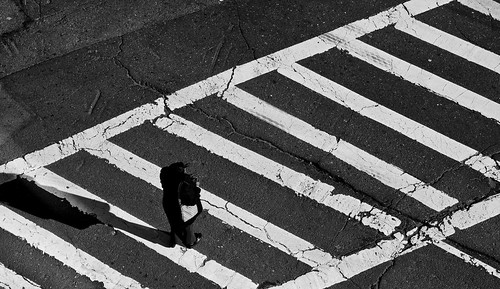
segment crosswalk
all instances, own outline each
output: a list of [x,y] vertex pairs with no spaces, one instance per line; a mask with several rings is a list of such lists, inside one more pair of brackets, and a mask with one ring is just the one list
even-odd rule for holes
[[[20,175],[98,219],[160,256],[221,288],[257,288],[264,277],[248,276],[247,271],[228,260],[218,260],[218,255],[210,255],[211,250],[187,249],[179,246],[168,247],[168,236],[159,229],[160,215],[147,220],[138,217],[139,208],[123,209],[120,200],[111,200],[87,187],[79,180],[64,176],[51,166],[83,153],[106,164],[111,169],[126,173],[129,179],[147,184],[156,192],[161,190],[159,175],[162,164],[115,139],[119,136],[148,128],[154,132],[153,139],[175,139],[193,145],[185,151],[196,149],[225,163],[241,167],[243,171],[292,195],[294,201],[310,201],[307,208],[320,208],[332,218],[346,218],[364,227],[375,239],[375,245],[349,249],[340,254],[320,245],[310,234],[302,233],[288,220],[275,219],[233,196],[202,185],[203,205],[210,217],[303,264],[307,270],[299,269],[291,280],[281,280],[275,288],[327,288],[348,280],[379,265],[431,244],[496,278],[500,278],[500,270],[445,241],[459,230],[465,230],[500,215],[500,194],[489,195],[471,203],[398,165],[339,135],[312,122],[307,121],[278,105],[267,101],[241,85],[272,73],[309,91],[338,106],[401,135],[405,138],[443,156],[493,182],[500,182],[500,162],[494,156],[464,144],[445,134],[402,114],[326,77],[301,62],[335,49],[372,66],[384,73],[395,76],[486,120],[500,127],[500,103],[357,39],[388,26],[487,69],[494,74],[500,74],[500,55],[417,20],[417,16],[456,1],[446,0],[411,0],[376,15],[351,23],[319,36],[218,74],[148,104],[141,106],[73,136],[0,166],[0,173]],[[392,209],[371,197],[363,196],[329,180],[311,176],[299,167],[294,167],[260,151],[249,148],[208,125],[189,118],[189,113],[182,111],[203,100],[225,103],[238,111],[238,118],[259,122],[275,132],[285,135],[349,166],[392,190],[392,195],[403,196],[435,213],[427,224],[407,225],[413,221],[404,211]],[[14,235],[73,269],[78,274],[102,283],[104,288],[147,288],[144,284],[28,219],[3,205],[0,209],[0,228]],[[37,281],[25,278],[0,263],[0,284],[8,288],[41,288]],[[500,3],[490,0],[458,0],[462,6],[500,21]],[[273,195],[273,190],[259,192],[249,190],[249,195]],[[221,176],[226,168],[216,168]]]

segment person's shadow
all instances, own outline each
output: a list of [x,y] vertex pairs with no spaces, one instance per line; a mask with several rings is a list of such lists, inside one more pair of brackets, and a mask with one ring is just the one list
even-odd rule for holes
[[176,244],[172,240],[170,232],[155,229],[125,220],[117,216],[110,212],[110,206],[106,203],[83,197],[50,187],[50,192],[39,186],[34,182],[18,177],[13,180],[0,184],[0,203],[44,219],[52,219],[78,229],[84,229],[97,224],[103,224],[111,226],[114,228],[123,230],[136,236],[154,243],[167,247],[172,247]]

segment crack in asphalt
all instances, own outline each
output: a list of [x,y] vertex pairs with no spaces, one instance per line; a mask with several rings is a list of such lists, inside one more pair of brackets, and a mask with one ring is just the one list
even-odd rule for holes
[[404,9],[408,15],[409,17],[413,17],[413,16],[408,9],[405,4],[406,3],[403,3],[401,4]]
[[[358,189],[341,177],[333,174],[329,171],[322,167],[321,163],[312,161],[281,148],[277,145],[267,140],[253,136],[249,136],[239,131],[231,121],[224,117],[218,116],[214,116],[194,104],[190,104],[189,107],[202,114],[208,118],[218,122],[224,121],[231,128],[232,132],[227,135],[235,134],[245,139],[247,139],[253,142],[261,142],[276,150],[289,156],[301,162],[302,163],[313,167],[315,171],[335,182],[343,185],[354,192],[363,196],[362,202],[367,199],[371,202],[384,210],[388,213],[395,212],[417,223],[424,223],[420,220],[418,220],[396,209],[383,204],[383,203],[367,193]],[[366,212],[358,214],[362,218],[369,217],[372,215],[367,215]],[[325,152],[324,156],[329,156],[330,152]]]
[[209,204],[213,207],[225,211],[244,223],[249,226],[264,233],[269,241],[274,244],[279,248],[284,248],[290,256],[298,257],[306,259],[316,264],[316,266],[322,265],[317,263],[313,260],[304,256],[304,253],[311,251],[320,250],[315,246],[310,248],[293,251],[284,243],[280,242],[280,241],[273,238],[268,230],[267,226],[272,225],[269,221],[262,227],[258,227],[252,224],[241,218],[233,212],[231,210],[228,206],[230,202],[226,202],[223,207],[215,205],[209,201],[204,199],[203,201]]
[[151,83],[140,79],[136,78],[130,68],[125,65],[121,59],[120,61],[120,57],[124,52],[124,36],[119,37],[120,41],[118,46],[118,50],[117,54],[111,57],[115,65],[125,70],[127,78],[131,80],[135,86],[138,86],[146,90],[152,91],[153,93],[158,94],[162,97],[164,97],[170,93],[170,92]]
[[[228,33],[232,30],[234,25],[232,24],[230,24],[228,28],[224,31],[222,36],[218,44],[217,45],[213,56],[212,59],[209,71],[209,75],[212,75],[213,72],[218,60],[223,46],[226,40],[227,34]],[[227,58],[229,55],[228,53]],[[212,49],[211,47],[210,51]]]
[[339,240],[338,240],[340,235],[345,229],[346,228],[348,223],[349,223],[350,219],[351,218],[347,217],[346,216],[345,221],[343,225],[339,231],[337,233],[334,238],[332,242],[332,244],[337,244]]
[[[407,235],[401,234],[405,227],[404,224],[400,230],[396,231],[386,238],[394,237],[399,234],[407,241],[407,248],[412,247],[411,238],[417,236],[423,231],[433,228],[439,231],[441,230],[437,222],[453,214],[458,211],[468,209],[473,205],[486,199],[495,193],[492,188],[492,193],[479,196],[466,202],[462,202],[446,209],[427,219],[422,220],[414,218],[389,206],[386,206],[366,193],[357,189],[352,185],[340,177],[330,173],[328,170],[324,169],[320,163],[314,162],[284,150],[275,144],[267,140],[257,137],[247,135],[239,131],[231,121],[224,117],[212,115],[196,105],[192,104],[190,108],[219,123],[224,122],[230,127],[232,131],[229,135],[235,134],[243,138],[256,142],[260,142],[305,164],[314,167],[316,171],[336,182],[344,185],[350,189],[364,196],[364,199],[368,199],[380,206],[385,210],[389,209],[403,216],[416,223],[417,228],[413,234]],[[465,161],[455,167],[449,168],[431,182],[420,184],[415,184],[413,191],[416,191],[421,185],[434,185],[443,179],[445,175],[465,165]],[[377,242],[373,242],[350,253],[365,249],[377,244]],[[345,228],[349,220],[348,218],[343,227],[339,232],[336,238]],[[366,212],[362,217],[365,215],[370,215],[370,212]],[[428,237],[429,242],[433,240],[432,237]],[[499,154],[500,152],[496,152],[491,155]],[[409,197],[403,194],[403,198]],[[411,191],[408,193],[411,195]]]
[[[419,226],[408,232],[402,236],[402,241],[405,241],[405,247],[400,251],[398,255],[405,251],[413,248],[413,247],[426,242],[432,243],[438,241],[445,240],[449,241],[446,236],[451,235],[450,232],[445,232],[445,230],[455,230],[455,227],[448,223],[447,219],[459,211],[466,212],[474,205],[482,202],[492,196],[483,196],[465,204],[463,203],[443,211],[427,223]],[[500,262],[491,256],[490,256],[494,262]],[[476,255],[480,253],[484,256],[489,256],[481,252],[477,252]],[[469,250],[474,253],[473,249]],[[394,236],[400,233],[395,233]],[[456,244],[463,245],[458,243]]]
[[221,98],[223,97],[225,93],[230,87],[230,85],[234,77],[237,66],[234,66],[232,69],[230,77],[225,88],[220,92],[217,95]]
[[238,29],[243,39],[248,50],[249,50],[253,53],[252,54],[254,60],[257,59],[256,54],[256,50],[252,47],[250,45],[248,39],[247,39],[245,34],[243,31],[241,24],[241,18],[237,0],[235,0],[233,1],[237,16],[238,21],[237,23]]
[[[392,204],[388,206],[384,205],[367,193],[356,188],[341,177],[333,174],[323,167],[321,163],[311,161],[305,158],[285,150],[268,140],[258,137],[247,135],[239,131],[231,121],[224,117],[213,116],[191,103],[189,107],[204,114],[206,116],[219,122],[223,121],[227,123],[233,131],[230,134],[235,134],[249,140],[263,143],[278,151],[288,155],[306,165],[314,167],[316,171],[336,182],[342,184],[355,192],[360,194],[379,206],[385,209],[389,209],[414,221],[420,225],[414,234],[407,235],[408,243],[410,246],[412,237],[417,236],[423,232],[426,228],[435,228],[441,231],[441,228],[437,225],[432,225],[433,221],[451,216],[454,212],[468,208],[474,204],[482,201],[491,196],[491,194],[483,195],[468,201],[449,208],[441,212],[429,220],[420,220],[414,219],[407,215],[392,208]],[[161,95],[165,103],[165,115],[158,116],[154,121],[161,117],[167,116],[171,113],[166,104],[168,95],[158,88],[151,84],[135,78],[130,68],[125,65],[119,58],[123,51],[124,40],[122,35],[117,55],[113,56],[114,64],[126,70],[128,78],[137,86],[154,92]],[[463,167],[467,166],[466,162],[479,154],[479,153],[469,157],[456,166],[447,169],[432,181],[424,184],[431,186],[440,182],[446,175]],[[228,207],[228,203],[223,207],[218,207],[212,204],[211,205],[217,208],[225,210],[229,213],[248,225],[265,232],[269,240],[280,245],[289,250],[287,247],[280,242],[271,238],[266,228],[267,224],[262,228],[256,227],[242,219],[232,212]],[[500,264],[500,260],[481,252],[451,240],[446,239],[456,247],[464,248],[477,256]],[[375,283],[371,284],[371,288],[380,288],[380,284],[385,274],[395,266],[395,262],[393,259],[390,265],[386,267]],[[64,147],[69,146],[76,148],[75,140],[73,138],[71,143],[62,142],[58,149],[63,153]],[[221,98],[229,88],[234,76],[235,66],[225,89],[219,93]],[[240,32],[245,41],[248,48],[252,50],[255,59],[255,50],[250,47],[238,21]],[[336,239],[345,228],[348,223],[349,219],[347,219],[344,225],[337,234]],[[209,258],[204,258],[201,263],[200,268],[204,266]],[[306,250],[299,250],[303,253],[312,250],[318,249],[314,247]],[[408,196],[405,193],[395,205]],[[369,216],[371,212],[364,212],[361,217]],[[417,190],[419,186],[415,185],[413,190],[409,194]],[[104,130],[103,135],[105,135],[108,129],[115,128],[111,127]],[[496,152],[489,155],[492,156],[499,154],[500,152]],[[346,278],[340,270],[339,271],[348,281],[351,278]],[[403,5],[404,9],[409,13],[406,7]],[[346,122],[350,122],[352,116]],[[128,118],[121,123],[127,122]],[[431,236],[428,240],[433,241]],[[292,256],[295,254],[289,251]],[[29,163],[24,156],[24,160]],[[497,165],[500,163],[495,160]]]
[[477,46],[480,46],[477,42],[472,40],[469,36],[464,33],[460,27],[460,26],[457,22],[456,16],[452,18],[454,25],[454,26],[460,34],[463,37],[469,42]]
[[449,238],[447,239],[446,240],[446,244],[447,243],[461,251],[466,252],[470,255],[480,260],[486,260],[497,265],[497,268],[500,264],[500,260],[496,258],[477,249],[471,248],[471,247],[457,241],[456,241]]
[[391,259],[393,260],[389,261],[390,263],[378,277],[376,281],[372,284],[370,285],[370,289],[377,289],[381,288],[379,284],[383,281],[382,280],[389,270],[390,271],[395,265],[396,261],[395,260],[397,259]]
[[237,215],[232,212],[228,207],[229,202],[225,202],[224,207],[218,206],[205,199],[202,200],[207,203],[211,206],[215,208],[223,210],[227,212],[247,225],[258,230],[262,230],[262,228],[257,227],[254,225],[241,218]]
[[[460,162],[460,166],[467,166],[471,167],[475,163],[467,164],[467,162],[468,162],[474,158],[480,156],[490,158],[496,165],[496,167],[492,167],[487,170],[484,172],[479,171],[480,173],[484,175],[484,174],[489,172],[493,172],[496,170],[500,170],[500,165],[499,161],[493,158],[495,156],[500,153],[500,150],[492,152],[488,154],[483,153],[491,148],[499,145],[499,143],[495,143],[497,144],[492,144],[480,151],[478,151],[472,155],[466,158]],[[488,177],[484,176],[486,177],[484,178],[490,178]],[[480,159],[479,162],[481,162]]]

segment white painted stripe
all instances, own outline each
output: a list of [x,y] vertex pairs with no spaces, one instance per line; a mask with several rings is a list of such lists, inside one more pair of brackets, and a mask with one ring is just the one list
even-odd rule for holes
[[167,107],[173,110],[177,109],[210,95],[217,93],[221,94],[226,90],[234,86],[284,66],[288,66],[303,59],[325,52],[339,44],[337,39],[340,35],[342,41],[348,41],[374,31],[396,23],[402,17],[415,16],[450,2],[453,0],[411,0],[379,13],[366,19],[362,19],[336,29],[332,31],[286,48],[255,60],[225,71],[198,83],[180,90],[168,96],[165,102]]
[[480,113],[486,117],[493,119],[500,123],[500,104],[490,100],[478,94],[433,74],[407,62],[397,58],[381,50],[357,40],[337,46],[341,49],[347,50],[350,54],[383,70],[398,76],[415,84],[426,88],[438,95],[454,102],[466,108]]
[[208,208],[208,213],[228,224],[235,227],[260,240],[280,250],[302,262],[314,268],[331,262],[333,258],[330,254],[308,242],[269,222],[263,219],[258,217],[247,211],[212,194],[205,190],[202,190],[202,198],[205,203],[204,207]]
[[0,173],[19,174],[48,165],[71,155],[86,147],[93,147],[103,140],[124,132],[132,128],[140,125],[146,121],[154,119],[164,113],[164,109],[163,102],[158,102],[154,104],[146,104],[81,132],[74,135],[59,142],[48,146],[43,149],[30,153],[21,158],[16,159],[0,166]]
[[458,142],[446,136],[385,107],[354,92],[298,64],[294,64],[290,69],[279,69],[278,72],[337,103],[355,111],[362,115],[378,122],[454,160],[464,163],[481,173],[487,177],[500,181],[500,171],[492,158],[482,155],[477,151]]
[[[336,138],[274,107],[246,92],[236,87],[230,89],[224,94],[223,99],[241,109],[298,138],[334,155],[342,160],[371,175],[385,183],[396,188],[401,187],[407,189],[411,196],[433,209],[439,211],[458,202],[458,201],[435,189],[422,183],[421,181],[405,173],[398,168],[386,163],[347,143],[342,141],[338,142]],[[474,264],[483,264],[478,259]],[[461,252],[457,249],[453,248],[455,252]],[[308,74],[307,79],[313,79]],[[323,87],[317,87],[318,91]],[[412,188],[412,193],[408,188]],[[308,286],[312,285],[307,282]],[[309,288],[316,288],[312,286]]]
[[172,114],[167,118],[160,118],[154,123],[157,127],[191,142],[206,149],[210,152],[222,157],[294,191],[299,196],[307,197],[359,221],[365,225],[377,230],[389,236],[402,221],[370,205],[350,196],[334,193],[334,187],[318,180],[315,180],[304,174],[297,172],[234,143],[226,139],[178,116]]
[[[57,196],[65,199],[73,205],[84,212],[96,214],[100,221],[110,224],[115,224],[117,219],[113,219],[113,215],[128,222],[157,230],[156,228],[113,205],[73,183],[44,168],[40,168],[27,174],[28,179],[35,181],[37,185]],[[236,272],[221,265],[213,260],[209,260],[206,256],[193,249],[189,249],[179,246],[172,248],[163,246],[159,243],[155,243],[134,234],[126,230],[115,226],[115,229],[135,240],[143,244],[154,251],[186,269],[190,272],[194,272],[224,288],[231,288],[235,289],[244,288],[256,288],[257,285],[244,276]],[[83,197],[109,205],[109,211],[102,211],[108,209],[101,206],[90,207],[87,203],[83,204],[79,197]]]
[[461,251],[454,247],[448,244],[443,241],[438,241],[440,242],[436,242],[433,244],[451,254],[452,254],[461,259],[465,262],[474,266],[479,267],[483,269],[488,273],[498,278],[500,278],[500,270],[493,267],[470,255]]
[[[398,190],[411,197],[432,209],[440,211],[459,202],[455,199],[440,191],[426,184],[397,167],[386,162],[366,152],[343,140],[338,141],[334,136],[330,135],[295,117],[279,109],[236,87],[226,91],[223,98],[235,106],[243,110],[297,138],[327,152],[358,169],[368,174],[386,185]],[[325,88],[317,86],[316,89],[321,90]]]
[[459,3],[472,9],[489,16],[497,20],[500,20],[500,3],[496,2],[492,0],[458,0]]
[[128,277],[123,275],[97,259],[50,232],[42,228],[25,218],[19,215],[2,205],[0,205],[0,227],[14,235],[22,239],[35,248],[40,250],[53,257],[67,266],[73,269],[79,274],[86,276],[93,281],[103,282],[105,288],[121,288],[125,289],[138,288],[143,288],[138,282]]
[[182,89],[164,98],[158,98],[154,104],[146,104],[118,116],[41,150],[35,151],[0,166],[0,173],[20,174],[26,171],[48,165],[72,154],[85,147],[93,147],[95,143],[111,137],[141,124],[145,121],[153,119],[163,114],[165,106],[172,110],[180,108],[215,93],[221,93],[231,87],[281,67],[326,51],[336,46],[339,42],[351,40],[363,35],[396,23],[403,17],[414,16],[448,3],[453,0],[411,0],[373,16],[343,26],[332,31],[297,44],[247,63],[225,71]]
[[[331,255],[316,247],[312,244],[249,212],[203,189],[202,190],[202,199],[204,202],[204,208],[208,210],[208,213],[228,224],[235,227],[264,242],[296,258],[300,261],[310,266],[315,267],[328,263],[334,258]],[[161,189],[162,189],[159,178],[161,168],[118,146],[108,141],[104,141],[98,148],[87,151],[96,156],[106,160],[111,164],[124,171]]]
[[[346,41],[347,42],[377,30],[382,29],[398,22],[402,18],[406,18],[420,14],[449,3],[453,0],[438,0],[434,1],[430,0],[412,0],[401,4],[370,17],[356,21],[327,33],[323,34],[317,37],[326,42],[330,45],[329,49],[335,47],[342,42]],[[309,57],[326,51],[321,51],[317,52],[313,50],[315,54],[311,54]],[[292,64],[290,63],[284,63],[285,66]],[[314,47],[309,47],[309,49],[314,49]],[[301,59],[295,61],[297,62]]]
[[396,7],[402,6],[403,10],[399,12],[398,19],[402,17],[407,17],[408,15],[413,16],[420,14],[449,3],[453,1],[454,0],[438,0],[434,1],[424,0],[423,1],[419,0],[414,0],[416,1],[408,1],[397,6]]
[[[482,222],[500,215],[500,193],[473,205],[470,208],[457,211],[453,213],[442,221],[431,227],[422,227],[416,228],[407,233],[405,238],[400,234],[396,234],[396,238],[389,240],[382,240],[375,246],[342,258],[339,260],[334,260],[332,264],[318,268],[295,279],[273,288],[300,289],[317,289],[330,287],[381,264],[431,244],[438,243],[455,233],[455,227],[462,230],[478,224]],[[409,238],[412,242],[407,242]]]
[[403,19],[397,23],[396,22],[395,28],[412,36],[463,58],[500,74],[500,56],[494,53],[454,36],[424,23],[413,18],[409,18],[407,19]]
[[29,289],[40,289],[41,286],[32,281],[25,277],[20,275],[15,272],[4,266],[4,264],[0,263],[0,287],[7,289],[13,288],[12,289],[18,288]]
[[346,51],[353,56],[362,60],[382,70],[400,77],[416,85],[421,86],[431,91],[437,95],[456,103],[466,108],[477,112],[488,118],[491,118],[500,123],[500,104],[490,100],[476,93],[447,80],[391,55],[379,49],[369,45],[359,40],[354,40],[347,43],[345,42],[339,43],[338,48]]

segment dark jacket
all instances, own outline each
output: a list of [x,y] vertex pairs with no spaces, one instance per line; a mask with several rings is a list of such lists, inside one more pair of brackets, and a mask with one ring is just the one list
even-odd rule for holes
[[199,198],[196,202],[198,212],[196,216],[186,222],[182,221],[181,210],[178,198],[178,188],[180,183],[184,178],[185,169],[186,165],[181,162],[179,162],[170,165],[170,166],[162,168],[160,174],[160,179],[163,190],[163,197],[162,204],[172,229],[174,231],[182,229],[195,221],[196,217],[202,212],[201,200]]

